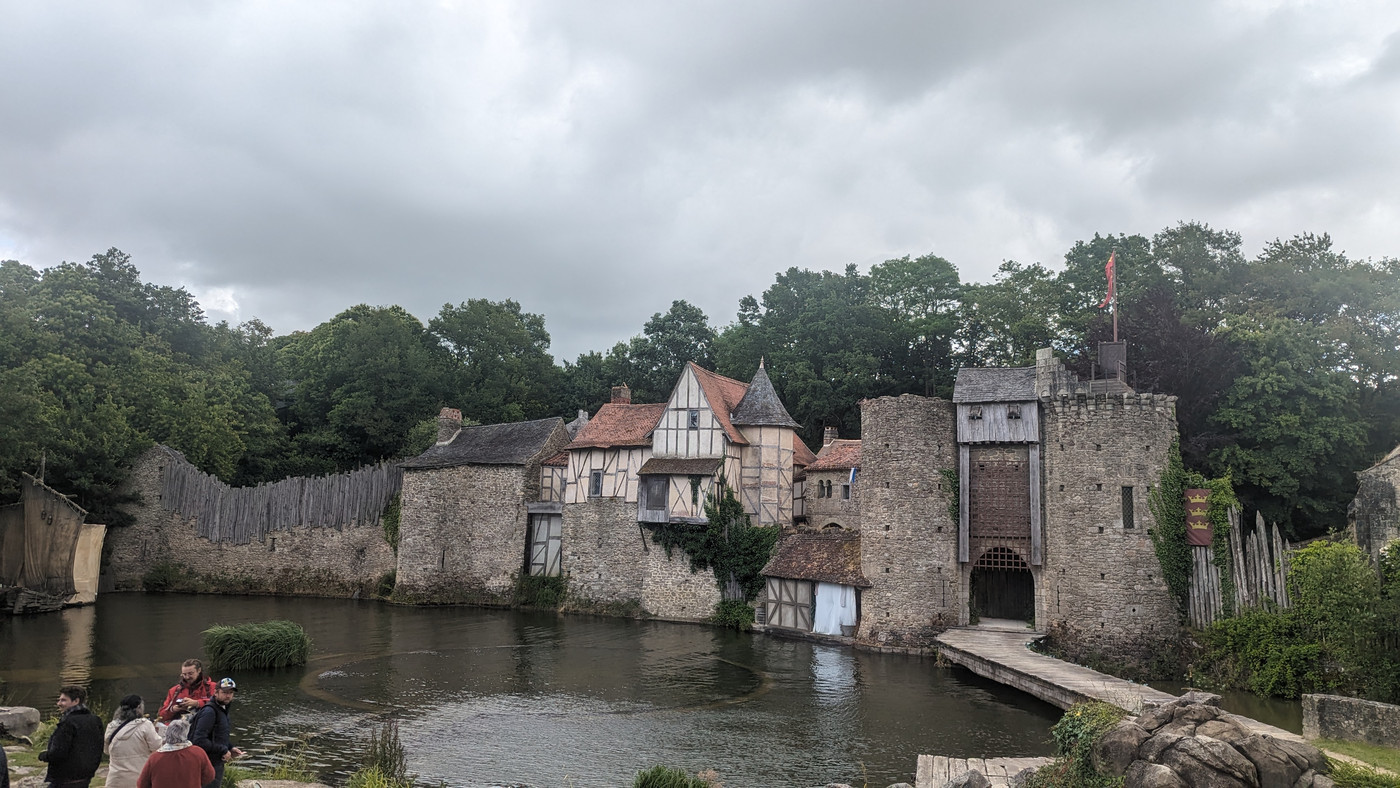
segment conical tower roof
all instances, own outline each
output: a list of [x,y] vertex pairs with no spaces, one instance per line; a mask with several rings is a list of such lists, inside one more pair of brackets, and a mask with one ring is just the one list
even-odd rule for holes
[[736,425],[753,426],[782,426],[796,428],[800,426],[792,419],[779,398],[765,370],[762,361],[760,366],[749,385],[747,391],[731,415],[731,422]]

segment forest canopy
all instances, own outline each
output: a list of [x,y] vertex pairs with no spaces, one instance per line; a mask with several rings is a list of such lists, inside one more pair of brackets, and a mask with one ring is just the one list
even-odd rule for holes
[[857,437],[860,399],[904,393],[948,397],[959,366],[1030,366],[1037,348],[1051,347],[1082,377],[1091,374],[1098,343],[1112,338],[1112,315],[1100,307],[1110,252],[1116,257],[1120,336],[1128,342],[1130,386],[1177,397],[1182,453],[1187,466],[1213,477],[1229,475],[1243,502],[1302,538],[1342,525],[1360,471],[1400,441],[1400,261],[1349,260],[1324,234],[1272,241],[1253,259],[1243,256],[1239,234],[1184,222],[1153,235],[1097,235],[1068,249],[1061,270],[1007,260],[989,283],[964,283],[953,263],[933,254],[887,260],[862,274],[853,264],[841,272],[787,269],[761,295],[742,295],[732,322],[716,327],[703,311],[681,299],[653,315],[629,341],[556,364],[544,316],[525,312],[517,302],[474,299],[447,305],[426,324],[399,306],[354,305],[309,331],[280,335],[259,321],[211,324],[187,290],[144,282],[129,256],[116,249],[40,271],[14,261],[0,262],[0,502],[13,499],[21,470],[34,473],[43,462],[48,481],[93,512],[93,520],[122,525],[121,485],[132,459],[155,441],[176,448],[197,466],[235,485],[348,469],[384,458],[412,456],[431,442],[437,409],[448,404],[478,423],[493,423],[597,411],[613,384],[628,383],[636,402],[662,401],[687,360],[747,381],[761,360],[810,446],[828,425]]

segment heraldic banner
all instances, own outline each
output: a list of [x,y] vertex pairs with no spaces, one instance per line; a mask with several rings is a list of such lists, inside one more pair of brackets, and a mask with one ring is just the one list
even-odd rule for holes
[[1187,544],[1197,546],[1208,546],[1212,544],[1213,529],[1209,514],[1210,489],[1185,489]]

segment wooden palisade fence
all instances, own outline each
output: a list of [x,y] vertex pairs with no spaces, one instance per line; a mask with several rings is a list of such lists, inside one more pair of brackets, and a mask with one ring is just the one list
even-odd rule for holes
[[[1282,536],[1279,527],[1265,523],[1261,515],[1257,516],[1254,527],[1245,533],[1239,512],[1232,509],[1229,513],[1229,548],[1234,581],[1233,609],[1238,612],[1250,608],[1287,608],[1289,604],[1286,584],[1291,546]],[[1221,617],[1225,606],[1219,567],[1214,563],[1213,546],[1192,546],[1193,568],[1188,600],[1188,622],[1194,628],[1203,629]]]
[[250,487],[231,487],[214,476],[204,473],[173,450],[168,453],[162,475],[160,502],[163,508],[197,520],[197,534],[212,541],[239,544],[262,540],[269,531],[288,531],[294,527],[342,528],[377,523],[382,513],[401,487],[402,472],[398,462],[385,462],[334,475],[319,477],[294,477]]

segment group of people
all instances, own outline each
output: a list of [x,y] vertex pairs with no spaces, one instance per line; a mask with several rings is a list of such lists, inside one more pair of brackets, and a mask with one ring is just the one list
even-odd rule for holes
[[244,754],[231,744],[230,707],[238,687],[231,677],[216,682],[204,674],[202,661],[192,658],[182,664],[180,682],[170,688],[154,720],[148,719],[142,697],[132,694],[123,698],[104,731],[98,716],[86,706],[86,690],[79,686],[62,686],[57,701],[62,716],[39,759],[48,763],[45,781],[52,788],[86,788],[97,771],[103,752],[109,754],[107,788],[218,788],[227,762]]

